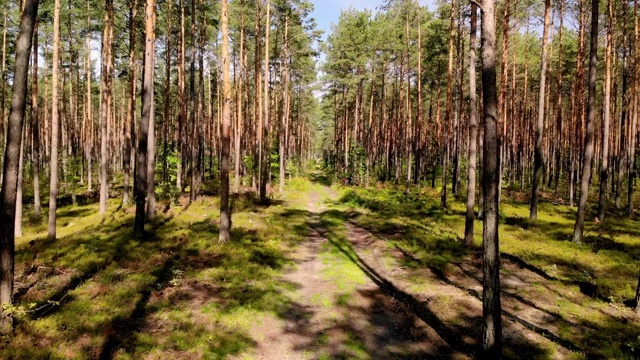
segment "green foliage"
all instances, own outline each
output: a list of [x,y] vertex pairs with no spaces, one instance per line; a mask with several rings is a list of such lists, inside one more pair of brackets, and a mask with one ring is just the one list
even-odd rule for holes
[[[176,152],[169,152],[166,154],[162,154],[163,158],[166,159],[168,171],[167,181],[161,180],[156,188],[157,195],[162,198],[168,198],[172,202],[176,202],[180,195],[180,189],[177,188],[176,183],[178,170],[181,165],[181,161],[178,157]],[[157,162],[155,174],[162,174],[163,170],[163,166],[162,162]]]

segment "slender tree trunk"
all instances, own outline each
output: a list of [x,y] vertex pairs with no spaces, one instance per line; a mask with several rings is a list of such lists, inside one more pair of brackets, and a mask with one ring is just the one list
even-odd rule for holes
[[163,181],[167,183],[169,175],[168,172],[168,158],[169,128],[171,120],[171,50],[171,39],[173,35],[172,30],[172,1],[168,1],[167,4],[167,21],[168,21],[166,37],[165,77],[164,102],[164,113],[163,117],[164,123],[164,133],[162,157],[163,159]]
[[500,266],[498,225],[499,199],[499,151],[497,135],[497,119],[498,115],[497,106],[496,81],[495,46],[495,17],[494,0],[483,0],[482,5],[482,75],[483,97],[484,139],[483,179],[482,180],[484,203],[483,234],[483,247],[484,253],[483,272],[483,349],[485,357],[489,359],[500,359],[502,350],[502,331],[499,270]]
[[599,200],[598,217],[601,222],[605,219],[608,186],[609,158],[609,136],[610,118],[611,112],[610,108],[611,102],[611,74],[612,52],[613,20],[613,0],[608,0],[607,11],[606,49],[605,54],[605,77],[604,94],[603,113],[602,150],[602,156],[600,172],[600,185]]
[[[506,146],[507,144],[505,140],[507,135],[507,100],[508,68],[508,57],[510,45],[511,13],[512,0],[505,0],[503,4],[502,39],[501,65],[499,101],[498,104],[500,108],[498,112],[499,118],[498,125],[500,128],[498,136],[499,148],[500,153],[498,169],[499,168],[498,202],[500,201],[502,190],[504,170],[504,162],[506,159]],[[525,92],[527,87],[525,84]]]
[[[146,208],[146,221],[151,221],[155,219],[156,204],[155,193],[155,172],[156,160],[155,155],[156,151],[155,147],[156,143],[155,136],[155,114],[154,89],[155,67],[155,43],[156,37],[155,33],[156,19],[156,0],[147,0],[146,6],[145,39],[145,51],[144,84],[148,87],[143,96],[144,103],[144,96],[149,96],[150,108],[148,111],[147,129],[148,127],[147,140],[146,163],[146,187],[145,187],[147,199]],[[193,5],[191,10],[195,10],[195,5]],[[193,40],[195,44],[195,35]]]
[[286,133],[288,129],[289,107],[289,74],[288,70],[289,58],[289,48],[288,29],[289,23],[288,15],[285,15],[284,46],[284,55],[282,67],[283,87],[282,93],[283,95],[283,101],[282,120],[280,126],[279,151],[279,192],[283,194],[284,190],[286,168],[286,153],[287,149],[286,142]]
[[455,30],[456,6],[455,0],[451,0],[450,28],[449,37],[449,46],[448,61],[446,105],[444,124],[444,151],[442,172],[442,176],[441,207],[446,208],[447,204],[447,188],[446,190],[449,150],[449,134],[448,127],[451,120],[452,106],[452,92],[453,78],[454,46]]
[[[562,171],[562,154],[563,150],[562,145],[564,135],[563,134],[562,117],[563,111],[562,104],[563,100],[562,93],[563,76],[557,75],[557,95],[556,118],[556,131],[557,137],[555,141],[555,181],[554,191],[557,198],[559,191],[560,176]],[[559,47],[556,74],[562,74],[563,35],[564,0],[560,0],[560,5],[559,15],[560,21],[558,29],[558,39]]]
[[40,170],[40,138],[38,104],[38,33],[37,29],[38,25],[37,19],[34,27],[32,59],[32,76],[31,99],[32,142],[33,147],[32,158],[33,183],[34,201],[34,211],[37,216],[41,216],[41,207],[40,184],[39,176]]
[[594,127],[596,108],[595,100],[596,94],[597,49],[599,5],[598,0],[592,0],[592,9],[590,45],[589,81],[587,118],[585,140],[584,153],[578,210],[573,236],[573,242],[582,244],[586,207],[588,196],[588,191],[591,175],[592,162],[594,150]]
[[[4,126],[5,120],[6,87],[6,48],[7,28],[8,6],[5,6],[3,20],[3,31],[2,54],[2,65],[0,77],[1,84],[0,89],[0,140],[6,134]],[[0,142],[0,147],[6,144],[4,141]],[[0,174],[0,180],[1,182],[4,174]]]
[[109,138],[109,125],[111,114],[112,80],[112,45],[113,23],[113,0],[106,0],[105,6],[104,25],[102,44],[102,81],[101,86],[102,90],[101,99],[101,150],[100,173],[100,206],[99,211],[101,215],[106,214],[108,194],[108,168],[110,156],[108,152]]
[[477,149],[477,138],[478,134],[476,84],[476,71],[477,23],[477,5],[472,2],[471,7],[470,32],[469,59],[469,141],[468,175],[465,232],[464,242],[465,246],[469,247],[473,245],[474,222],[475,216],[474,212],[475,200]]
[[135,110],[136,106],[135,89],[135,84],[136,80],[135,73],[135,54],[136,32],[135,21],[137,13],[137,0],[130,0],[129,9],[129,87],[127,113],[127,120],[125,121],[124,140],[124,152],[123,156],[124,178],[123,205],[128,205],[130,197],[131,157],[131,155],[134,151],[133,143],[135,134]]
[[178,68],[177,74],[178,78],[178,95],[180,111],[179,121],[176,126],[177,136],[176,135],[177,145],[177,156],[178,162],[177,167],[176,186],[181,193],[183,189],[183,183],[182,179],[184,174],[183,170],[185,161],[184,156],[184,145],[183,140],[184,134],[184,130],[183,130],[187,115],[185,93],[185,21],[184,0],[180,0],[180,28],[179,45]]
[[549,33],[551,0],[545,0],[544,26],[542,42],[540,84],[538,104],[538,119],[535,132],[535,142],[534,171],[530,209],[530,217],[533,221],[537,219],[539,187],[542,175],[542,168],[544,164],[543,153],[543,136],[544,128],[545,106],[546,75],[547,71],[547,42]]
[[269,55],[270,13],[270,0],[266,0],[266,16],[265,35],[264,62],[265,60],[264,71],[264,106],[263,128],[261,130],[263,141],[263,148],[260,162],[262,163],[259,190],[260,203],[266,203],[267,199],[267,184],[269,180],[270,169],[270,154],[269,131],[269,109],[270,105],[269,90],[270,73],[269,64]]
[[228,0],[222,0],[221,13],[221,22],[222,44],[221,50],[222,58],[223,94],[223,102],[221,134],[221,156],[220,177],[221,183],[220,222],[219,242],[223,243],[229,241],[229,232],[231,225],[231,215],[229,207],[229,167],[230,145],[231,87],[229,69],[229,57]]
[[134,192],[136,205],[136,209],[134,225],[134,234],[141,237],[144,233],[145,213],[145,199],[148,183],[147,179],[148,173],[147,162],[149,157],[153,157],[154,153],[147,153],[154,148],[148,146],[150,127],[153,122],[154,96],[154,69],[155,47],[155,33],[156,13],[155,8],[156,4],[156,0],[146,0],[145,15],[145,44],[144,57],[143,80],[141,95],[142,101],[140,128],[138,140],[135,187]]
[[627,195],[627,216],[632,217],[634,212],[633,205],[633,189],[636,175],[635,166],[637,131],[638,113],[638,94],[640,82],[638,76],[639,67],[638,67],[640,38],[638,19],[638,0],[634,0],[634,20],[633,73],[633,81],[632,100],[631,109],[633,110],[629,132],[628,168]]
[[[0,224],[4,224],[0,228],[0,332],[5,334],[11,332],[13,322],[10,314],[3,311],[5,306],[12,306],[13,297],[15,239],[14,234],[16,203],[18,183],[19,161],[27,97],[29,62],[33,32],[37,16],[38,0],[25,0],[15,50],[15,66],[12,90],[11,106],[8,123],[6,147],[4,155],[2,186],[0,193]],[[59,17],[59,4],[56,0],[56,9]]]
[[235,142],[234,187],[234,192],[237,193],[239,192],[241,174],[240,170],[242,157],[241,147],[241,143],[243,131],[243,112],[244,96],[243,87],[245,80],[244,74],[245,70],[244,64],[245,40],[245,18],[244,12],[245,4],[244,0],[241,0],[240,5],[241,9],[240,20],[240,41],[239,45],[240,49],[239,54],[239,80],[237,86],[237,92],[236,96],[237,102],[236,107],[237,107],[236,130]]
[[23,182],[24,160],[24,137],[25,127],[23,122],[23,132],[21,135],[19,157],[19,166],[17,182],[16,198],[15,213],[15,228],[14,232],[16,237],[23,237],[22,227],[23,207]]
[[58,94],[58,75],[59,49],[60,33],[59,35],[60,0],[55,0],[54,5],[53,53],[52,64],[52,94],[51,131],[50,170],[49,208],[48,231],[48,237],[51,241],[56,239],[56,203],[58,191],[58,145],[59,137],[58,133],[59,129]]
[[190,64],[190,94],[189,107],[190,117],[189,115],[190,133],[188,139],[189,149],[188,151],[190,163],[190,169],[189,174],[190,184],[189,201],[192,202],[196,200],[196,178],[197,178],[195,146],[196,142],[195,136],[196,120],[196,97],[195,74],[196,48],[195,22],[196,16],[195,0],[191,0],[191,37],[192,39],[190,53],[191,53]]
[[[87,190],[92,192],[92,152],[94,128],[93,127],[93,113],[91,91],[91,85],[92,69],[90,36],[87,32],[86,39],[86,82],[87,86],[86,91],[86,109],[87,133],[85,145],[85,154],[87,161]],[[87,28],[90,24],[90,1],[87,0]],[[44,111],[45,117],[47,113],[46,110]],[[46,82],[45,84],[45,94],[46,92]],[[46,109],[46,101],[45,103],[45,109]]]

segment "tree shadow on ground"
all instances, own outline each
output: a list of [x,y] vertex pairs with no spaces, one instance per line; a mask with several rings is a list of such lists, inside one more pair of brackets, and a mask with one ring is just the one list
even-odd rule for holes
[[313,171],[308,174],[308,176],[309,180],[313,183],[320,185],[329,187],[333,185],[333,180],[331,175],[324,171]]
[[[167,218],[161,216],[149,226],[143,239],[132,236],[133,219],[131,215],[120,215],[101,224],[88,224],[77,231],[53,241],[41,238],[19,246],[16,257],[18,274],[23,273],[25,286],[16,297],[18,304],[30,310],[17,323],[16,334],[10,342],[0,345],[0,350],[10,358],[74,357],[107,359],[123,355],[135,358],[150,354],[167,358],[190,358],[194,350],[219,358],[247,351],[256,345],[249,332],[251,322],[262,313],[275,313],[282,317],[288,316],[288,306],[293,303],[288,294],[296,285],[281,280],[280,276],[291,261],[289,246],[277,238],[283,233],[301,234],[303,229],[295,227],[304,222],[305,212],[285,213],[284,209],[250,206],[238,212],[247,214],[269,212],[268,216],[277,219],[288,218],[287,222],[278,221],[270,227],[245,228],[244,223],[234,225],[229,244],[217,244],[218,228],[214,221],[193,212],[209,206],[200,206]],[[255,196],[246,196],[252,202]]]
[[[504,254],[503,268],[508,268],[502,280],[507,282],[502,294],[505,307],[503,313],[505,320],[520,328],[520,335],[506,339],[507,357],[522,358],[523,354],[533,354],[525,358],[549,357],[548,350],[525,340],[525,332],[533,332],[567,350],[585,354],[590,358],[632,358],[636,347],[640,348],[640,342],[637,338],[638,322],[628,319],[628,315],[613,315],[614,311],[603,311],[601,303],[611,301],[610,297],[616,284],[611,284],[608,279],[598,279],[596,270],[581,262],[569,261],[565,257],[534,253],[529,253],[526,261],[516,255]],[[353,210],[344,211],[334,210],[325,213],[327,227],[347,221],[357,226],[362,226],[382,237],[387,249],[399,250],[402,255],[400,262],[403,269],[416,272],[418,279],[426,274],[419,269],[426,269],[441,282],[454,287],[481,301],[482,297],[481,260],[476,253],[463,248],[457,238],[446,236],[434,236],[437,232],[432,229],[423,229],[413,223],[396,221],[402,212],[391,215],[394,211],[375,206],[367,206],[372,203],[364,196],[359,207],[366,207],[370,212],[355,216]],[[473,334],[473,330],[442,325],[443,321],[438,322],[436,313],[423,310],[425,306],[409,293],[399,291],[390,279],[371,269],[376,267],[359,256],[352,246],[344,240],[333,243],[387,293],[404,302],[421,318],[445,338],[457,343],[462,335]],[[637,246],[618,242],[608,237],[591,235],[584,238],[593,253],[603,252],[603,256],[617,256],[612,251],[623,253],[634,258]],[[512,217],[506,225],[540,232],[557,231],[559,225],[546,221],[531,223],[527,219]],[[526,285],[539,288],[540,292],[518,291],[518,272],[527,270],[539,277]],[[612,268],[604,274],[620,273],[620,277],[635,278],[636,274],[628,274],[626,269]],[[553,301],[566,302],[577,309],[553,309]],[[555,270],[553,275],[528,261],[535,263],[553,264]],[[474,259],[473,272],[454,270]],[[576,288],[594,301],[571,294]],[[539,314],[539,318],[528,318],[522,309]],[[608,335],[615,330],[618,335],[617,340]],[[599,321],[591,321],[595,310]],[[517,288],[510,288],[508,282],[513,282]],[[556,300],[548,299],[550,292]]]
[[[454,352],[460,352],[472,357],[478,356],[481,350],[480,343],[482,319],[476,310],[465,309],[456,313],[454,319],[446,320],[438,311],[432,309],[431,300],[418,297],[400,287],[392,280],[378,270],[379,266],[372,263],[361,256],[360,252],[372,245],[367,242],[357,245],[353,244],[354,239],[347,239],[334,233],[335,229],[331,229],[331,220],[323,222],[329,229],[325,235],[331,244],[352,262],[378,286],[377,290],[367,292],[368,297],[398,303],[394,306],[387,305],[383,310],[376,303],[367,309],[361,309],[361,313],[368,314],[371,323],[384,325],[384,329],[378,329],[372,333],[364,333],[351,329],[350,333],[357,334],[363,344],[368,344],[372,357],[377,359],[390,358],[450,358]],[[543,358],[550,355],[547,349],[537,344],[526,341],[524,336],[505,337],[505,347],[514,349],[520,354],[527,354],[524,358]],[[408,351],[401,355],[389,352],[382,344],[388,345],[390,337],[395,345],[403,342],[403,338],[413,345],[405,344],[406,349],[413,348],[413,352]],[[549,336],[546,331],[507,312],[504,316],[523,325],[530,330]],[[408,311],[400,314],[400,321],[405,324],[401,328],[392,322],[399,317],[391,310],[400,306]],[[427,335],[428,331],[416,327],[415,319],[419,319],[431,329],[432,333]],[[429,337],[431,343],[429,351],[415,348]],[[335,210],[324,214],[329,220],[342,217]],[[448,285],[461,288],[447,279],[441,271],[440,281],[445,281]],[[390,316],[392,320],[380,320]],[[380,336],[379,342],[376,342],[376,336]],[[561,339],[555,337],[551,341]],[[513,358],[521,358],[518,354]],[[358,251],[357,246],[363,246]]]

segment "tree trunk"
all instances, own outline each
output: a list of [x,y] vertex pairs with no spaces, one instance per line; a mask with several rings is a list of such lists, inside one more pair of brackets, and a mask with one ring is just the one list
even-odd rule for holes
[[134,148],[133,144],[135,133],[135,110],[136,106],[135,91],[135,85],[136,81],[135,74],[135,54],[136,32],[135,21],[137,13],[137,0],[130,0],[129,15],[129,83],[127,114],[127,120],[125,121],[124,140],[124,152],[123,157],[124,179],[123,206],[128,205],[130,198],[131,157]]
[[452,106],[452,97],[454,50],[455,27],[456,9],[456,5],[455,0],[451,0],[451,7],[450,23],[449,40],[448,66],[447,79],[447,94],[445,115],[444,122],[444,151],[442,173],[441,207],[446,208],[447,204],[447,192],[446,188],[447,176],[447,169],[449,153],[449,132],[448,127],[451,120]]
[[142,103],[140,127],[138,139],[135,188],[134,190],[136,206],[136,210],[134,224],[134,234],[141,237],[144,233],[145,213],[145,199],[148,182],[148,169],[147,167],[148,157],[153,157],[154,153],[147,153],[154,148],[148,146],[150,127],[153,123],[154,95],[154,69],[155,47],[156,0],[146,0],[145,15],[145,45],[142,89],[141,93]]
[[[0,76],[0,81],[2,82],[0,88],[0,140],[6,133],[4,128],[5,116],[6,90],[6,52],[7,26],[8,8],[6,5],[5,7],[3,19],[3,31],[2,54],[2,66]],[[0,183],[3,178],[3,174],[0,173]],[[6,143],[1,141],[0,141],[0,147]]]
[[613,22],[613,0],[608,0],[607,13],[606,47],[605,56],[605,73],[604,96],[603,110],[602,153],[600,172],[599,202],[598,213],[598,217],[600,221],[604,221],[606,210],[608,177],[609,167],[608,169],[609,153],[609,136],[610,118],[611,112],[610,108],[611,102],[611,74],[612,52]]
[[[22,137],[27,97],[29,62],[33,32],[37,16],[38,0],[25,0],[15,50],[15,66],[12,90],[12,94],[3,167],[2,189],[0,193],[0,224],[0,230],[0,333],[9,333],[12,329],[12,321],[10,314],[6,314],[1,310],[6,306],[11,306],[13,297],[15,239],[14,235],[15,215],[15,209],[17,193],[20,149],[22,145]],[[59,4],[57,0],[54,23],[59,24]]]
[[582,244],[586,207],[588,196],[588,191],[591,175],[592,162],[594,150],[594,141],[593,137],[596,108],[595,100],[596,96],[597,49],[599,5],[598,0],[592,0],[592,10],[590,44],[589,82],[588,95],[588,106],[583,163],[582,166],[582,174],[579,200],[577,216],[573,236],[573,242]]
[[468,175],[465,232],[464,242],[465,246],[469,247],[473,245],[474,222],[475,218],[474,210],[475,202],[476,175],[478,123],[477,118],[476,73],[477,21],[477,5],[472,2],[471,7],[470,32],[469,59],[469,138]]
[[177,134],[176,139],[177,144],[176,149],[178,162],[177,165],[176,186],[179,192],[182,192],[183,188],[184,165],[185,161],[184,156],[184,144],[183,140],[184,134],[184,130],[183,130],[187,115],[185,95],[185,21],[184,0],[180,0],[180,30],[179,43],[178,66],[177,74],[178,78],[178,97],[180,110],[180,114],[176,129]]
[[109,136],[109,123],[111,115],[112,79],[112,47],[113,25],[113,0],[106,0],[105,6],[104,25],[102,44],[102,81],[101,86],[102,90],[101,99],[101,149],[100,172],[100,202],[99,213],[102,215],[106,214],[108,194],[108,166],[110,156],[108,152]]
[[163,123],[164,130],[163,149],[162,153],[163,159],[163,181],[166,183],[169,177],[168,170],[168,156],[169,130],[171,119],[171,50],[171,39],[173,35],[172,30],[172,1],[168,1],[167,4],[167,21],[168,21],[165,46],[166,46],[165,69],[164,109]]
[[24,160],[24,122],[23,124],[23,132],[21,135],[19,157],[19,166],[17,182],[16,198],[15,213],[15,229],[14,231],[15,237],[23,237],[22,227],[23,207],[23,182]]
[[191,0],[191,39],[192,37],[190,53],[190,87],[189,114],[190,133],[188,137],[189,150],[188,150],[190,165],[189,177],[190,181],[189,201],[191,202],[195,201],[197,195],[196,190],[196,180],[197,176],[196,163],[196,156],[195,145],[197,141],[195,137],[197,116],[196,115],[196,97],[195,72],[196,50],[196,41],[195,28],[196,10],[195,6],[196,0]]
[[51,241],[56,239],[56,203],[58,191],[58,154],[59,128],[58,119],[59,115],[58,108],[58,75],[59,49],[60,33],[59,35],[60,0],[55,0],[54,7],[53,51],[52,66],[52,78],[51,131],[50,170],[50,175],[48,233],[48,237]]
[[221,134],[221,164],[220,169],[221,191],[220,214],[220,224],[219,241],[222,243],[229,241],[229,232],[231,225],[231,215],[229,207],[229,167],[230,145],[230,125],[231,89],[229,67],[229,34],[228,23],[229,19],[228,12],[228,0],[222,0],[221,15],[221,22],[222,44],[221,51],[222,57],[223,95],[223,102]]
[[[93,118],[91,90],[92,65],[91,60],[91,39],[89,33],[86,34],[86,83],[87,87],[86,102],[86,111],[87,133],[85,143],[85,155],[87,159],[87,190],[92,192],[92,157],[93,135],[94,132],[93,127]],[[90,2],[87,0],[87,28],[90,24]],[[46,110],[44,111],[45,117],[47,113]],[[45,94],[46,92],[46,82],[45,84]],[[45,109],[46,109],[46,101],[45,103]]]
[[279,148],[279,192],[283,194],[284,190],[286,168],[286,164],[287,138],[286,133],[288,130],[289,106],[289,100],[290,96],[289,91],[289,74],[288,70],[289,58],[288,19],[288,14],[285,15],[284,46],[284,55],[282,67],[283,87],[282,93],[283,95],[283,101],[282,120],[280,125]]
[[639,53],[638,46],[640,43],[639,35],[640,36],[638,24],[638,0],[634,0],[634,44],[633,49],[634,53],[633,58],[633,78],[632,101],[631,108],[633,112],[629,132],[628,168],[627,195],[627,209],[626,213],[628,217],[633,216],[633,189],[636,175],[635,168],[636,147],[638,114],[638,95],[639,87],[638,68]]
[[540,84],[538,104],[538,119],[535,132],[535,144],[534,171],[530,209],[530,217],[533,221],[537,219],[539,187],[542,175],[542,168],[544,164],[543,153],[543,134],[544,128],[545,106],[546,75],[547,69],[547,44],[550,21],[550,10],[551,4],[550,0],[545,0],[544,26],[542,42]]
[[[155,155],[156,151],[155,128],[155,113],[154,90],[155,62],[155,43],[156,37],[155,33],[156,19],[156,0],[147,0],[147,7],[152,7],[152,9],[146,9],[145,36],[145,76],[149,78],[142,81],[146,81],[147,89],[145,94],[150,96],[150,105],[147,128],[148,126],[146,161],[146,187],[145,187],[147,199],[146,206],[146,221],[151,221],[155,219],[156,204],[155,193],[155,172],[156,160]],[[147,68],[147,61],[151,63]]]
[[31,102],[32,139],[32,147],[33,145],[32,158],[33,184],[34,200],[34,211],[37,216],[41,216],[41,208],[40,185],[39,175],[40,169],[40,138],[38,104],[38,33],[37,28],[38,24],[37,19],[34,25],[32,60],[32,79]]
[[502,344],[502,331],[499,271],[500,267],[498,221],[499,203],[499,151],[497,135],[497,104],[496,81],[495,46],[495,17],[494,0],[483,0],[482,5],[483,12],[482,21],[482,75],[483,97],[484,139],[483,179],[482,180],[484,203],[483,234],[483,249],[484,253],[483,274],[483,348],[486,358],[497,359],[501,358]]
[[241,148],[241,144],[243,129],[243,112],[244,96],[243,87],[245,80],[244,73],[245,69],[244,65],[245,49],[245,31],[244,33],[245,24],[244,9],[245,5],[244,0],[240,2],[241,11],[240,18],[240,41],[239,45],[240,49],[239,54],[239,80],[237,86],[237,92],[236,96],[237,102],[236,106],[237,110],[235,142],[234,186],[234,192],[237,193],[239,192],[241,174],[240,170],[242,157]]
[[264,51],[265,62],[264,69],[264,106],[263,104],[264,115],[261,132],[263,141],[262,148],[261,165],[262,163],[261,169],[259,189],[260,203],[266,203],[267,199],[267,184],[269,180],[270,168],[270,153],[269,130],[269,109],[270,105],[269,90],[270,73],[269,64],[269,56],[270,12],[270,0],[266,0],[266,6],[265,44]]

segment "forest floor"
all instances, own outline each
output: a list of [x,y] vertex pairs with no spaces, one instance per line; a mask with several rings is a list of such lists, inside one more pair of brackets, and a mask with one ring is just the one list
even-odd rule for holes
[[[482,324],[481,222],[475,222],[476,242],[472,249],[463,248],[460,241],[464,228],[464,204],[452,197],[448,210],[440,209],[437,189],[415,187],[406,195],[403,187],[377,186],[369,188],[336,186],[322,172],[313,172],[308,179],[297,178],[289,181],[284,195],[274,194],[269,206],[259,205],[251,192],[233,196],[233,229],[230,243],[218,245],[218,204],[216,196],[205,196],[190,204],[160,204],[158,217],[147,228],[149,236],[140,240],[132,237],[133,209],[112,198],[106,217],[98,216],[96,203],[59,209],[57,242],[46,241],[46,219],[26,211],[24,236],[17,241],[16,266],[16,301],[20,305],[15,336],[0,343],[0,357],[10,359],[71,358],[130,359],[471,359],[479,352]],[[588,223],[585,246],[569,242],[575,211],[549,196],[541,206],[538,222],[528,220],[527,204],[515,193],[507,192],[501,207],[502,295],[506,359],[595,359],[640,357],[640,321],[627,305],[634,294],[640,258],[640,233],[635,220],[613,214],[600,224]]]

